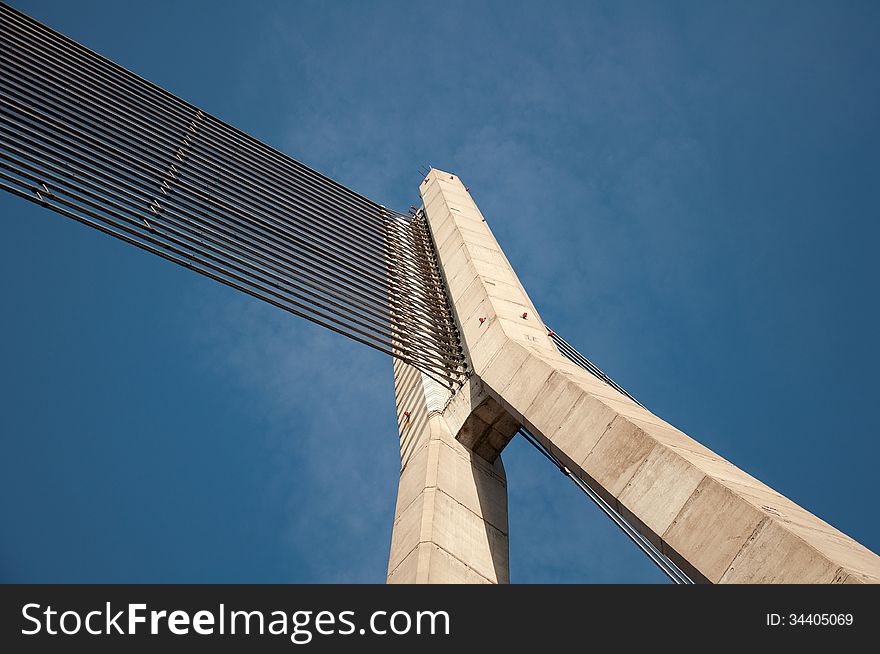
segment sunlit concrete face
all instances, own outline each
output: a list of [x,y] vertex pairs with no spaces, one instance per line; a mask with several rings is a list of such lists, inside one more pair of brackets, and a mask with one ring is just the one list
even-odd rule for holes
[[[880,557],[564,358],[554,346],[537,312],[463,183],[454,175],[433,169],[421,184],[420,191],[472,373],[471,380],[508,415],[500,419],[493,406],[491,414],[503,433],[510,423],[522,423],[573,472],[587,482],[695,580],[719,583],[738,582],[859,583],[880,581]],[[463,430],[430,430],[425,423],[413,437],[420,443],[458,443],[462,455],[478,442]],[[489,458],[507,442],[495,435],[493,447],[482,450]],[[462,558],[462,568],[486,570],[486,564]],[[412,575],[398,553],[397,575]],[[469,545],[462,543],[457,550],[469,556]],[[448,581],[469,581],[464,574]],[[504,545],[506,561],[506,523],[504,519]],[[403,518],[399,499],[397,521]]]
[[458,431],[470,415],[458,405],[451,405],[451,394],[411,366],[394,360],[395,395],[399,422],[401,468],[387,579],[389,583],[507,583],[509,579],[508,564],[508,533],[506,476],[497,452],[492,463],[457,440],[449,424],[458,425]]

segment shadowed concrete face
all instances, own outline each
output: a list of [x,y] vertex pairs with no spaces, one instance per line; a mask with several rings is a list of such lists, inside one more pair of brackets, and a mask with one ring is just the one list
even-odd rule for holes
[[490,463],[494,462],[519,429],[520,425],[519,421],[508,413],[488,392],[477,377],[471,376],[460,390],[452,396],[443,412],[447,425],[458,441],[467,448]]
[[[594,489],[695,580],[709,582],[863,583],[880,581],[880,559],[875,554],[577,366],[559,354],[537,312],[467,190],[456,176],[432,169],[419,188],[456,318],[473,374],[470,381],[494,400],[494,406],[469,400],[475,420],[493,419],[503,434],[506,425],[521,422],[572,471]],[[507,443],[477,422],[475,427],[459,432],[460,440],[491,455]]]
[[[434,388],[435,383],[407,364],[394,360],[395,391],[400,433],[401,471],[395,515],[387,581],[391,583],[507,583],[509,579],[508,564],[508,535],[506,479],[501,460],[496,454],[492,463],[459,442],[453,435],[443,409],[449,404],[450,394],[447,390]],[[458,419],[463,424],[469,418],[459,410]]]

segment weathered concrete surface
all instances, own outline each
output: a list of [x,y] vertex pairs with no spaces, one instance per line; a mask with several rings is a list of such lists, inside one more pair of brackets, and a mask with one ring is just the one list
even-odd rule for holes
[[[395,515],[387,581],[391,583],[505,583],[509,582],[507,502],[506,478],[500,457],[491,463],[456,440],[448,424],[464,425],[470,418],[468,402],[461,400],[451,412],[448,392],[443,395],[447,402],[438,403],[433,383],[411,366],[395,360],[394,365],[396,404],[399,419],[401,471]],[[459,394],[469,399],[470,393]]]
[[471,196],[456,176],[433,169],[419,187],[470,363],[484,390],[510,415],[527,426],[544,445],[630,519],[634,525],[696,580],[712,582],[768,582],[851,583],[880,581],[880,559],[875,554],[561,356]]
[[451,432],[461,444],[490,463],[494,462],[519,429],[520,422],[512,416],[493,398],[476,377],[470,377],[465,384],[451,399],[443,412],[443,416]]

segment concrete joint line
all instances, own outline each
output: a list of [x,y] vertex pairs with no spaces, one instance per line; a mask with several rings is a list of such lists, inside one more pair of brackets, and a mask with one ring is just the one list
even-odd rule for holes
[[493,584],[497,583],[479,572],[465,561],[437,543],[432,541],[419,541],[416,547],[423,544],[434,547],[442,551],[452,558],[460,563],[470,571],[484,580],[489,584]]

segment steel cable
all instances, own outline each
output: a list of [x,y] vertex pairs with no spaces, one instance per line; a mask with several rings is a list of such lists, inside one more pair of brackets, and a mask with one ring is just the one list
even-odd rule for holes
[[454,389],[466,373],[462,350],[423,215],[394,212],[273,149],[0,2],[0,188],[219,281],[406,362]]

